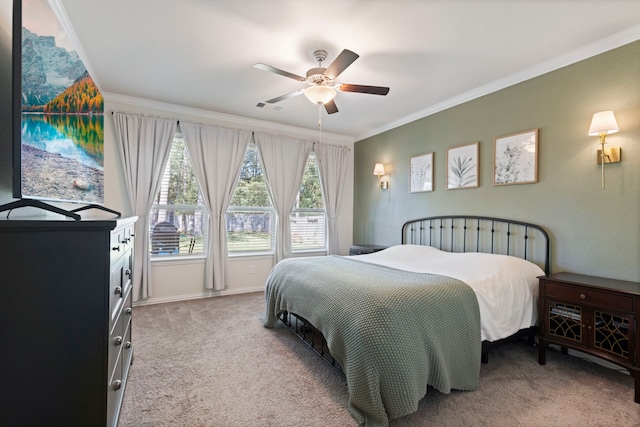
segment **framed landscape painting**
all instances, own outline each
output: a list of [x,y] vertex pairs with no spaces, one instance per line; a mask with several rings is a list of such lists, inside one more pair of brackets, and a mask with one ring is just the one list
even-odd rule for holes
[[447,150],[447,189],[457,189],[478,187],[479,183],[478,170],[479,146],[479,142],[455,147]]
[[20,126],[21,133],[20,156],[21,180],[20,197],[88,203],[103,203],[104,102],[102,96],[82,59],[76,50],[70,28],[64,27],[58,17],[66,15],[59,0],[21,0],[21,27],[14,37],[21,37],[21,53],[19,50],[20,73],[14,73],[14,86],[21,87]]
[[503,185],[536,183],[538,178],[538,166],[537,162],[538,152],[538,129],[534,129],[496,138],[494,141],[494,186]]
[[410,193],[433,191],[433,152],[418,156],[412,157],[410,163]]

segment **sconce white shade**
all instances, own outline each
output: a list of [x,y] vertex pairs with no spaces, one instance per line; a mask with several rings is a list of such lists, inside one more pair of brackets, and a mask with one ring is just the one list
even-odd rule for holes
[[323,105],[331,100],[335,97],[337,93],[335,89],[329,86],[313,85],[304,90],[304,95],[312,102],[319,105]]
[[610,134],[618,132],[619,130],[615,116],[613,111],[603,111],[594,114],[592,118],[591,124],[588,133],[589,136],[594,136]]
[[374,168],[373,175],[382,176],[380,175],[385,175],[385,171],[384,166],[382,163],[376,163]]

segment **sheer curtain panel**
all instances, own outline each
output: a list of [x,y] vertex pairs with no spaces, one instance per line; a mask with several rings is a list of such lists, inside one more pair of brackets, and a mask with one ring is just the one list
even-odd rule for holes
[[205,267],[205,288],[217,290],[224,289],[227,285],[227,235],[225,215],[239,179],[240,172],[248,145],[251,140],[252,132],[243,130],[229,129],[209,125],[181,122],[180,127],[184,136],[187,150],[200,186],[205,205],[210,214],[209,219],[210,237],[208,241],[207,256]]
[[294,206],[301,184],[305,166],[313,146],[313,142],[292,138],[255,132],[255,141],[262,164],[265,179],[272,202],[277,214],[277,229],[275,251],[275,263],[290,256],[292,252],[289,216]]
[[319,166],[320,176],[324,199],[327,219],[328,245],[328,254],[339,254],[340,248],[339,236],[337,219],[342,199],[343,187],[349,165],[349,149],[345,147],[323,144],[315,144],[314,149]]
[[150,280],[149,221],[149,214],[154,198],[158,191],[162,175],[167,161],[177,125],[176,120],[142,116],[124,113],[113,113],[116,138],[123,166],[128,198],[131,206],[138,218],[135,228],[135,232],[137,237],[134,249],[134,257],[138,267],[134,269],[133,286],[133,301],[151,296],[152,292]]

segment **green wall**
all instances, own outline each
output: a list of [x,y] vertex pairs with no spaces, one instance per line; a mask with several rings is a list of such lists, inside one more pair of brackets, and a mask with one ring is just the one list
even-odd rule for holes
[[[355,143],[354,243],[387,245],[399,243],[401,225],[409,219],[440,214],[470,214],[502,217],[537,223],[548,230],[552,238],[552,271],[568,271],[640,282],[640,42],[635,42],[418,120]],[[538,165],[538,183],[493,187],[493,139],[498,136],[539,128]],[[476,141],[480,143],[479,188],[446,190],[446,149]],[[622,148],[622,162],[606,166],[606,190],[601,189],[600,165],[595,164],[599,138],[586,136],[592,114],[604,110],[614,110],[621,131],[606,138],[609,146]],[[410,157],[434,151],[434,192],[409,193],[409,165]],[[379,191],[373,169],[375,162],[384,162],[390,189]]]

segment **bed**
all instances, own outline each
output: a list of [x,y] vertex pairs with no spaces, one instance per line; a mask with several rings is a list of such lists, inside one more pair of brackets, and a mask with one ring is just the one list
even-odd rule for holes
[[444,393],[456,390],[475,390],[478,386],[481,361],[486,363],[491,347],[507,339],[524,335],[533,340],[537,317],[537,277],[549,273],[549,236],[542,227],[524,222],[487,217],[454,215],[422,218],[406,222],[402,228],[402,243],[372,254],[347,257],[333,256],[285,259],[274,266],[265,286],[266,308],[264,327],[274,327],[279,321],[291,329],[317,353],[345,376],[349,394],[349,411],[359,424],[369,426],[388,426],[389,420],[414,412],[430,386]]

